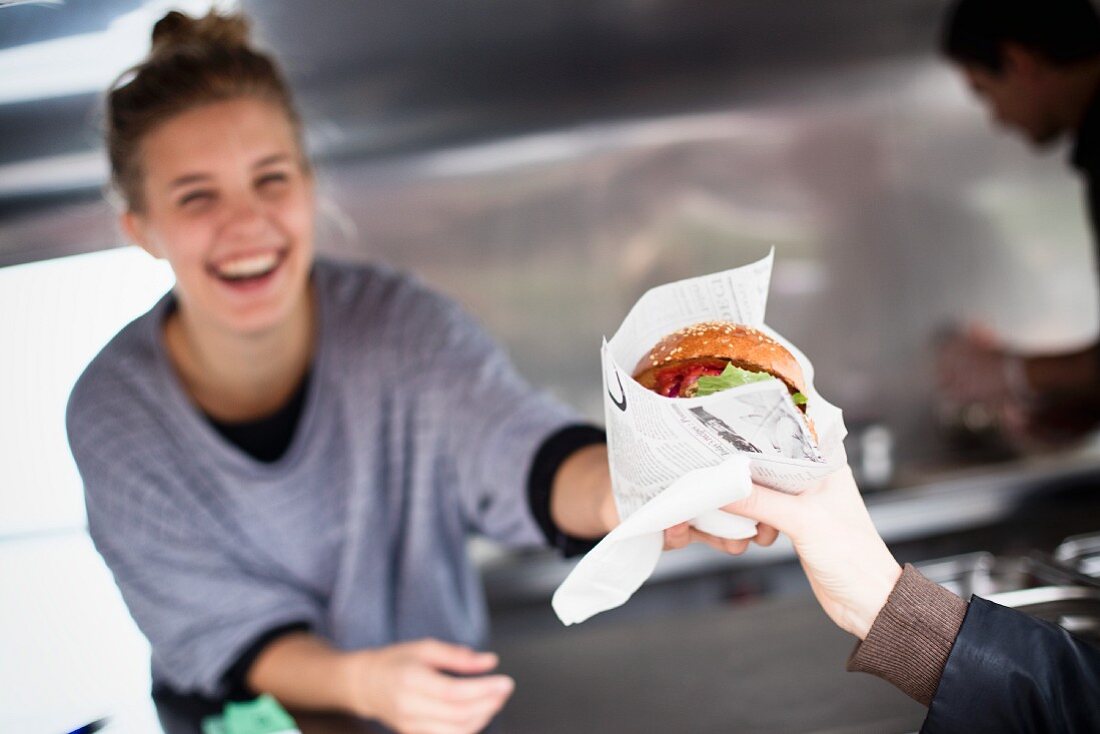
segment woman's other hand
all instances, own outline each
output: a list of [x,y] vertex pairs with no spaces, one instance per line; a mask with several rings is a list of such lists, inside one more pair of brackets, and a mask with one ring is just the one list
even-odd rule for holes
[[350,709],[358,715],[379,720],[402,734],[474,734],[483,730],[508,700],[514,688],[514,681],[506,675],[489,674],[498,664],[497,656],[432,639],[426,639],[373,650],[356,651],[346,655],[344,665]]

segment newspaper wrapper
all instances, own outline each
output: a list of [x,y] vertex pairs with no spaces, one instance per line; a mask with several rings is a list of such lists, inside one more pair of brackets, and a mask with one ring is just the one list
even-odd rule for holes
[[[842,442],[846,432],[841,411],[823,399],[813,388],[813,366],[799,350],[763,323],[774,253],[759,261],[739,268],[659,286],[644,294],[602,350],[604,401],[612,485],[622,523],[581,560],[553,595],[552,606],[563,624],[573,624],[625,603],[654,570],[663,546],[663,529],[685,521],[710,534],[733,539],[753,537],[756,523],[718,509],[752,492],[752,482],[795,494],[847,462]],[[682,328],[711,319],[729,321],[757,328],[786,346],[801,365],[806,381],[807,413],[816,428],[817,442],[783,382],[771,379],[697,398],[665,398],[643,387],[631,377],[638,362],[660,339]]]

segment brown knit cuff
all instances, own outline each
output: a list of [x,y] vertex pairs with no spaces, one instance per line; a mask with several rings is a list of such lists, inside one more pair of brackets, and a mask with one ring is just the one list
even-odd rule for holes
[[927,706],[933,698],[948,657],[967,611],[967,603],[954,594],[925,578],[911,564],[906,564],[902,574],[863,642],[857,644],[847,663],[846,670],[869,673],[887,681],[917,701]]

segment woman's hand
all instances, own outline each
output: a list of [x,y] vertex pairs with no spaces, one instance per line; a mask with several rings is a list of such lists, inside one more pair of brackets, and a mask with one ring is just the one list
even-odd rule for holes
[[664,530],[664,550],[676,550],[696,542],[704,543],[720,551],[733,555],[739,555],[745,552],[751,542],[763,546],[769,546],[776,540],[778,532],[775,528],[763,523],[759,523],[757,529],[757,535],[751,538],[734,540],[722,538],[700,531],[691,526],[688,522],[684,522]]
[[749,497],[726,506],[726,510],[771,526],[790,537],[817,599],[830,618],[839,626],[863,640],[901,575],[901,569],[874,527],[849,469],[845,467],[828,476],[816,486],[796,496],[757,486]]
[[468,648],[431,639],[426,639],[377,649],[347,653],[344,659],[346,689],[351,711],[360,716],[377,719],[402,734],[474,734],[484,729],[510,696],[514,688],[514,681],[506,675],[487,675],[498,664],[497,656],[491,653],[479,653]]

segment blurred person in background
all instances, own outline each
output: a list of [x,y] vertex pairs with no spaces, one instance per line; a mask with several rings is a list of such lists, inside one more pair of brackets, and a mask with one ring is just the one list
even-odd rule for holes
[[975,596],[967,602],[922,576],[911,564],[901,568],[875,529],[849,469],[835,471],[815,487],[796,497],[756,485],[750,497],[723,508],[779,530],[790,538],[818,602],[834,623],[860,640],[846,664],[849,671],[868,672],[887,681],[929,709],[921,734],[1009,734],[1013,732],[1059,732],[1070,734],[1100,731],[1100,651],[1052,624]]
[[[1093,239],[1100,245],[1100,18],[1090,0],[955,0],[945,18],[941,48],[997,123],[1015,133],[1037,148],[1047,148],[1067,137],[1072,141],[1071,165],[1084,177]],[[1012,352],[991,332],[976,326],[945,341],[940,357],[941,378],[946,394],[960,412],[963,423],[979,428],[988,421],[999,425],[1017,445],[1057,445],[1093,429],[1100,420],[1100,345],[1096,344],[1065,353],[1030,355]]]
[[[153,687],[219,699],[270,693],[290,708],[337,710],[381,720],[398,731],[458,734],[480,731],[511,696],[513,680],[495,673],[496,656],[475,650],[487,637],[487,606],[465,542],[475,532],[510,547],[547,543],[567,553],[581,551],[617,524],[603,433],[521,379],[497,344],[455,304],[407,276],[380,266],[341,263],[314,256],[315,181],[289,90],[271,58],[250,46],[245,19],[213,13],[197,19],[172,11],[155,25],[150,56],[115,82],[107,98],[107,143],[114,187],[122,202],[121,225],[128,238],[172,267],[177,283],[149,312],[127,325],[91,362],[72,391],[67,412],[67,435],[84,484],[89,533],[108,566],[134,619],[151,643]],[[720,541],[683,526],[667,531],[668,548],[699,539],[733,552],[748,542]]]

